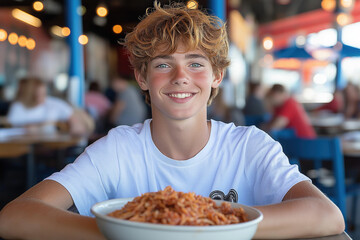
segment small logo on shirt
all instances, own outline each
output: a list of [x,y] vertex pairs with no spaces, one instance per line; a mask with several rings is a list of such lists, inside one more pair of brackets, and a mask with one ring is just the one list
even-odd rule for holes
[[216,190],[212,191],[209,195],[210,198],[214,200],[222,200],[232,202],[238,202],[238,195],[235,189],[231,189],[227,195],[225,195],[222,191],[218,190]]

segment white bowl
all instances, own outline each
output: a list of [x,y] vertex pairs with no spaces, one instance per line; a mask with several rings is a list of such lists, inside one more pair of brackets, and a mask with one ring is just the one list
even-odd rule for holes
[[[137,222],[119,219],[113,217],[107,216],[107,214],[123,207],[127,202],[132,200],[134,198],[122,198],[120,199],[116,199],[104,201],[96,204],[91,208],[91,212],[95,215],[98,227],[107,239],[114,240],[198,240],[217,240],[221,239],[244,240],[250,240],[255,234],[258,224],[263,218],[263,216],[261,212],[254,208],[236,203],[230,203],[233,208],[243,207],[248,216],[248,221],[243,223],[226,225],[210,226],[179,226],[158,224]],[[214,201],[219,205],[222,201]]]

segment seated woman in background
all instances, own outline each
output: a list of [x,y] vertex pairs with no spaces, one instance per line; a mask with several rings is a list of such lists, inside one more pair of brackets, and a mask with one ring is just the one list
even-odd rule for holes
[[7,116],[7,120],[13,127],[26,127],[31,132],[39,132],[54,133],[56,130],[56,126],[59,122],[66,123],[69,132],[73,134],[85,134],[93,128],[92,124],[89,121],[85,113],[75,109],[70,105],[61,99],[50,96],[47,95],[47,88],[45,82],[38,78],[34,77],[28,77],[20,80],[15,101],[11,105]]

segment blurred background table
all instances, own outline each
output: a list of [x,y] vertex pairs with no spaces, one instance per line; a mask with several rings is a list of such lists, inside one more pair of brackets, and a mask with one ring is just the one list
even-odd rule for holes
[[83,137],[79,136],[75,136],[65,133],[33,133],[29,134],[23,129],[1,129],[0,134],[0,158],[11,158],[15,157],[26,156],[26,187],[28,188],[32,186],[37,182],[36,169],[36,160],[35,147],[52,150],[59,150],[59,154],[66,148],[75,146],[81,143]]

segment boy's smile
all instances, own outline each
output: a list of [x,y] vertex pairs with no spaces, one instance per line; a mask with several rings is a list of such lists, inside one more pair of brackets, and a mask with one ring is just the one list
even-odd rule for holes
[[202,113],[206,118],[206,112],[207,102],[209,98],[212,87],[216,88],[220,83],[223,76],[215,77],[211,64],[207,56],[200,50],[193,50],[187,51],[183,45],[179,45],[175,53],[167,55],[158,55],[151,60],[148,65],[146,79],[139,81],[140,85],[143,90],[149,90],[152,106],[153,115],[158,112],[170,118],[181,119],[185,119]]

